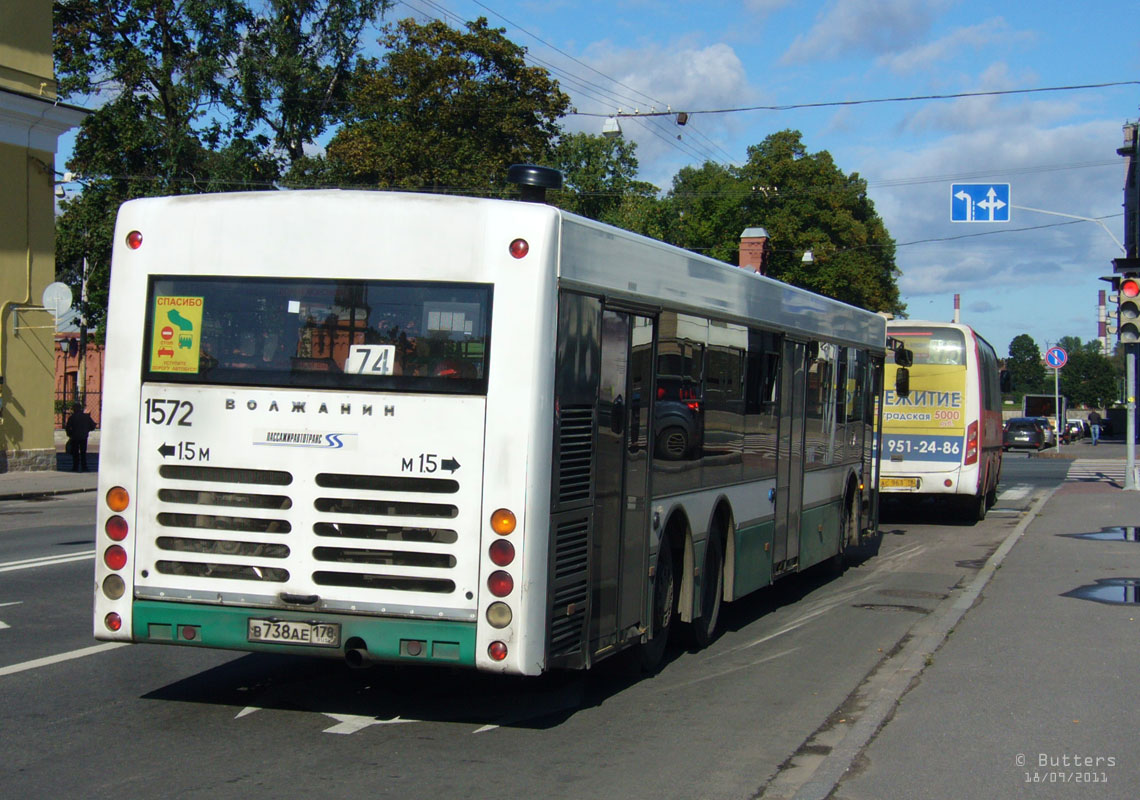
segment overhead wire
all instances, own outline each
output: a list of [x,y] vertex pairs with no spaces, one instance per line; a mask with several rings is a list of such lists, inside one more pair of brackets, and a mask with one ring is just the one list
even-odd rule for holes
[[[637,104],[641,101],[571,72],[526,50],[524,57],[527,61],[543,67],[556,76],[560,82],[573,90],[577,94],[599,103],[619,105],[623,102]],[[647,131],[688,158],[704,161],[721,162],[720,157],[708,147],[700,143],[692,143],[680,140],[663,129],[664,123],[653,119],[653,127],[641,124]],[[613,84],[637,93],[645,99],[661,105],[665,103],[621,82],[572,56],[477,0],[472,0],[477,5],[537,41],[544,46],[585,67]],[[434,0],[398,0],[404,5],[425,17],[448,23],[463,25],[467,22],[449,9]],[[439,12],[440,17],[423,7]]]
[[[1140,80],[1130,80],[1098,83],[1016,89],[905,96],[896,97],[773,105],[761,105],[715,109],[685,110],[689,114],[722,114],[755,111],[778,111],[891,103],[1001,96],[1051,92],[1071,91],[1134,85],[1140,85]],[[660,112],[654,111],[616,112],[618,117],[649,116],[667,116],[677,113],[673,111]],[[577,111],[578,115],[595,117],[614,116],[614,113]]]

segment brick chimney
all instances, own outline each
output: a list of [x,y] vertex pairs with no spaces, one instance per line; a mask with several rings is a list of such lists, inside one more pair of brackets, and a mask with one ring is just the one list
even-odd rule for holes
[[739,267],[762,275],[766,274],[766,255],[768,247],[768,233],[764,228],[756,227],[751,227],[744,230],[741,235],[739,251]]

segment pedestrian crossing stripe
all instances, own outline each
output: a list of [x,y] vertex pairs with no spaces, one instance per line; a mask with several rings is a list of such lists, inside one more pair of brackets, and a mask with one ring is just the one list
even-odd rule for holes
[[1126,474],[1126,462],[1120,460],[1106,459],[1076,459],[1071,463],[1066,476],[1066,482],[1109,482],[1123,486]]

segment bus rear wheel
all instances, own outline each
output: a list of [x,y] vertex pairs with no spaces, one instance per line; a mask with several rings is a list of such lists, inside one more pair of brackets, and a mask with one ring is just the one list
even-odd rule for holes
[[964,505],[963,508],[963,518],[969,522],[979,522],[985,520],[988,507],[986,493],[976,495],[963,498]]
[[690,623],[687,630],[687,638],[692,646],[702,649],[710,644],[714,637],[721,608],[724,588],[724,546],[717,531],[712,531],[707,542],[704,564],[701,575],[701,615]]
[[662,538],[659,547],[653,585],[652,626],[652,638],[639,646],[639,665],[644,672],[652,672],[659,668],[664,658],[675,613],[675,576],[672,553],[667,538]]
[[829,561],[831,573],[835,576],[843,575],[848,565],[847,548],[857,536],[856,530],[859,513],[859,496],[852,490],[845,504],[842,518],[837,552]]

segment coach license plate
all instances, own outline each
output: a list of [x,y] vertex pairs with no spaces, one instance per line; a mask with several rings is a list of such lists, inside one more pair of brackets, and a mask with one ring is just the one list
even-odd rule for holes
[[918,478],[894,478],[882,477],[880,483],[881,488],[918,489]]
[[287,644],[320,647],[340,647],[340,625],[332,623],[304,622],[261,619],[248,619],[248,641]]

